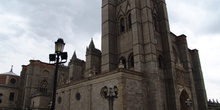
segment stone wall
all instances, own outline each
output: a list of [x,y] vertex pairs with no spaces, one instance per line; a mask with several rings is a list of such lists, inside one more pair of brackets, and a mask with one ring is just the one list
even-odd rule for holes
[[44,63],[38,60],[30,60],[30,64],[26,66],[23,66],[23,69],[21,73],[21,80],[23,79],[25,81],[21,81],[21,91],[20,92],[21,98],[20,100],[22,101],[21,106],[21,108],[25,109],[26,108],[30,108],[33,103],[32,101],[31,103],[31,98],[37,94],[42,93],[48,93],[52,94],[53,88],[53,83],[55,66],[50,64]]
[[100,74],[77,82],[71,83],[68,85],[58,88],[57,93],[56,110],[74,110],[72,109],[81,110],[107,110],[109,106],[107,101],[103,96],[102,91],[101,91],[104,86],[110,87],[117,86],[119,90],[118,99],[114,99],[114,105],[113,109],[116,110],[140,110],[143,108],[142,101],[142,87],[141,83],[142,79],[142,74],[140,73],[128,71],[128,70],[124,71],[121,69],[116,71],[115,71],[104,74]]
[[[10,110],[11,108],[11,110],[15,108],[17,108],[18,98],[18,87],[14,87],[6,86],[6,85],[4,86],[0,85],[0,92],[2,95],[1,100],[2,98],[2,102],[0,104],[0,108],[1,110],[4,109]],[[11,96],[11,99],[10,97],[10,93],[11,95],[13,94],[13,96]]]

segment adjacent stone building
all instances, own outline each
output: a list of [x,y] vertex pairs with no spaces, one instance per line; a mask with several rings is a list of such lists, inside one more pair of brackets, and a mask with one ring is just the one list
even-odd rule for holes
[[36,60],[30,60],[30,64],[28,65],[23,65],[20,77],[20,93],[19,91],[20,101],[19,108],[23,110],[29,109],[34,110],[48,110],[48,105],[52,99],[53,83],[55,66]]
[[0,74],[0,110],[13,110],[17,108],[18,108],[18,100],[19,94],[18,96],[19,90],[19,76],[13,72],[12,68],[9,72],[4,73]]
[[[116,86],[119,88],[118,94],[118,98],[114,100],[113,109],[116,110],[198,110],[208,110],[206,92],[199,57],[198,50],[194,49],[189,49],[187,45],[187,37],[184,35],[177,36],[170,31],[165,0],[102,0],[102,51],[95,48],[95,44],[91,41],[86,51],[86,61],[78,59],[75,51],[67,66],[60,65],[58,75],[58,83],[56,105],[56,110],[108,110],[109,102],[103,97],[103,86],[111,87]],[[29,65],[23,67],[21,74],[20,91],[21,100],[20,109],[47,110],[52,97],[53,78],[55,66],[35,60],[31,60]],[[185,104],[188,99],[189,103]]]

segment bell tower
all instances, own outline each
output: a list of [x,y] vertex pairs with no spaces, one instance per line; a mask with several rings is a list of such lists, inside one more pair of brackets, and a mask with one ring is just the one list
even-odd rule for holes
[[141,72],[145,71],[145,63],[155,61],[157,60],[157,54],[156,43],[158,43],[158,39],[160,39],[160,43],[165,47],[166,51],[170,51],[168,34],[170,33],[168,22],[166,7],[164,0],[103,0],[102,3],[102,72],[107,72],[113,70],[117,68],[120,60],[124,60],[125,62],[124,64],[127,69],[132,69]]
[[[173,55],[172,45],[168,20],[167,11],[166,7],[165,0],[102,0],[102,56],[101,69],[102,73],[108,72],[117,69],[120,62],[123,63],[125,69],[127,69],[143,73],[144,78],[143,83],[143,91],[147,94],[143,94],[144,100],[143,106],[147,106],[149,110],[155,109],[160,110],[164,109],[175,110],[179,108],[178,97],[177,93],[178,91],[177,84],[174,77],[175,66],[174,68],[175,61]],[[164,71],[169,72],[166,75]],[[169,79],[165,81],[165,78],[169,78]],[[165,100],[169,98],[169,101]]]
[[117,65],[118,58],[117,45],[117,33],[115,28],[117,27],[116,16],[116,0],[102,0],[102,52],[101,69],[102,73],[104,72],[108,72],[108,71],[116,69]]

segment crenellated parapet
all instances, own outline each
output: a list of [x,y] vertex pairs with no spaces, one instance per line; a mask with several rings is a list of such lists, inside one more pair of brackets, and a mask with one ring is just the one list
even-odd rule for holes
[[212,99],[213,100],[209,99],[207,103],[208,103],[208,109],[211,110],[220,110],[220,104],[216,98],[216,100]]

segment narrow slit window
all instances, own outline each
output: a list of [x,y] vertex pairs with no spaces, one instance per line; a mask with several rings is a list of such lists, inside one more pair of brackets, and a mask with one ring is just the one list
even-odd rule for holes
[[131,17],[131,13],[129,13],[128,18],[128,27],[129,29],[132,28],[132,24]]
[[120,21],[120,32],[124,32],[125,31],[125,27],[124,18],[121,18]]
[[134,57],[132,53],[129,57],[129,68],[130,68],[134,67]]

